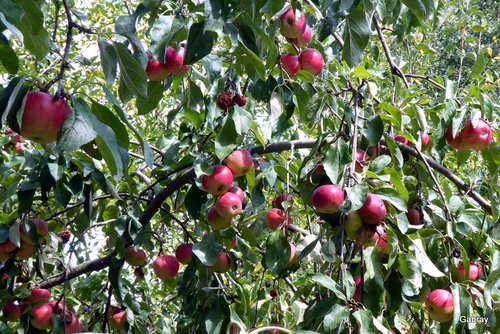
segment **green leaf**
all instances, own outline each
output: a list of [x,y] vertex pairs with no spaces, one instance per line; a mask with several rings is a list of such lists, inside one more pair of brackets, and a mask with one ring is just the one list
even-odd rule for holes
[[335,329],[339,327],[342,322],[349,317],[350,312],[347,306],[338,305],[334,305],[329,313],[324,317],[323,324],[325,331],[329,333],[333,333]]
[[211,232],[204,237],[201,241],[194,244],[193,247],[193,252],[196,256],[203,264],[207,266],[211,266],[215,264],[217,260],[217,253],[223,251],[223,247],[216,241],[216,232]]
[[7,119],[10,128],[16,132],[20,133],[20,128],[17,119],[17,112],[21,107],[25,96],[29,89],[29,87],[23,85],[26,76],[20,76],[12,79],[6,88],[0,91],[0,115],[1,117],[0,126],[4,126],[3,125]]
[[313,241],[304,248],[300,253],[297,258],[296,262],[299,263],[300,263],[302,259],[303,259],[312,252],[318,243],[322,238],[322,235],[320,235]]
[[165,49],[173,36],[181,29],[184,27],[184,22],[179,18],[173,15],[171,16],[162,16],[156,19],[152,28],[151,29],[151,44],[150,48],[154,56],[161,61],[164,62]]
[[19,221],[15,221],[11,226],[9,230],[9,240],[18,247],[19,247],[21,243],[20,234],[20,226],[21,222]]
[[406,296],[410,296],[417,295],[422,287],[422,271],[419,263],[411,254],[399,253],[399,265],[398,269],[402,276],[405,278],[403,284],[403,292]]
[[200,190],[196,185],[192,185],[186,195],[184,202],[188,213],[195,219],[200,219],[201,209],[207,198],[207,192]]
[[240,135],[243,135],[252,128],[253,120],[253,119],[252,115],[243,108],[238,106],[234,106],[234,112],[232,112],[232,117],[235,127],[236,132]]
[[23,9],[16,3],[10,0],[0,0],[0,31],[7,29],[11,30],[9,26],[16,28],[12,25],[15,25],[19,23],[24,13]]
[[15,52],[11,49],[9,45],[3,43],[3,42],[0,38],[0,63],[6,68],[9,73],[13,75],[16,74],[19,68],[19,60]]
[[97,118],[103,123],[107,124],[115,133],[118,144],[128,150],[130,138],[128,134],[127,129],[123,123],[119,120],[117,116],[112,113],[107,107],[92,100],[92,111]]
[[265,264],[269,270],[273,273],[277,275],[281,274],[285,269],[290,259],[291,252],[290,248],[289,243],[284,233],[281,229],[279,229],[269,234],[266,243],[266,252],[264,256]]
[[215,152],[218,158],[221,160],[231,153],[235,149],[237,145],[238,138],[238,134],[236,130],[235,124],[232,117],[226,116],[227,117],[223,120],[223,124],[215,139]]
[[98,41],[98,45],[100,53],[101,63],[102,68],[105,76],[106,84],[108,85],[112,85],[116,79],[117,69],[117,57],[116,52],[112,45],[105,40],[99,37]]
[[325,170],[327,175],[334,184],[338,184],[342,181],[343,175],[344,167],[351,162],[351,158],[348,152],[349,148],[346,143],[342,140],[338,140],[330,146],[325,156],[323,164]]
[[366,200],[368,192],[368,185],[366,184],[358,184],[354,186],[349,188],[345,188],[345,190],[347,194],[347,199],[350,201],[351,205],[350,210],[357,210],[361,208]]
[[316,274],[312,275],[309,275],[308,278],[309,279],[317,283],[330,290],[341,300],[346,300],[346,297],[338,283],[328,276],[323,274]]
[[376,194],[380,196],[382,200],[389,203],[393,206],[398,210],[403,211],[403,212],[407,210],[407,204],[405,200],[399,192],[391,188],[380,188],[375,191]]
[[124,295],[123,289],[123,285],[121,279],[121,270],[125,262],[124,258],[119,259],[115,257],[113,257],[110,264],[108,273],[109,277],[109,281],[115,292],[114,296],[117,298],[117,302],[120,304],[122,303]]
[[59,151],[63,151],[71,152],[95,139],[97,134],[94,130],[92,122],[93,115],[87,103],[82,98],[74,98],[73,101],[74,110],[67,116],[63,127],[60,132],[60,138],[57,144],[57,148]]
[[486,51],[482,50],[478,53],[474,66],[471,71],[470,76],[472,78],[479,78],[483,72],[486,65],[487,59],[485,56],[485,52]]
[[117,55],[118,63],[120,67],[120,75],[121,79],[120,85],[125,85],[127,89],[139,98],[144,99],[148,99],[147,88],[147,77],[144,69],[139,63],[122,44],[118,43],[114,43],[113,45]]
[[406,7],[408,7],[413,14],[418,18],[420,22],[422,22],[430,17],[433,13],[435,9],[434,4],[434,0],[402,0]]
[[210,53],[213,47],[214,43],[213,38],[213,34],[209,31],[205,31],[205,21],[195,23],[190,27],[189,34],[187,42],[184,64],[193,64],[204,57]]
[[344,46],[342,50],[342,57],[350,67],[354,67],[362,60],[364,51],[368,43],[371,32],[370,26],[375,8],[371,1],[364,1],[356,7],[356,9],[349,14],[346,19],[344,34]]
[[384,129],[384,125],[382,120],[380,116],[378,115],[374,115],[367,120],[368,127],[365,131],[365,135],[369,141],[369,146],[377,145],[382,137]]
[[375,330],[373,322],[374,320],[373,313],[368,310],[359,310],[355,312],[354,311],[353,315],[357,322],[359,326],[359,333],[362,334],[370,334],[375,333]]
[[46,29],[42,27],[40,29],[37,33],[33,33],[32,23],[27,16],[24,16],[18,26],[23,35],[24,46],[35,56],[37,60],[43,59],[48,53],[50,49],[50,42],[49,35]]
[[23,19],[26,18],[30,23],[31,29],[31,33],[35,35],[39,34],[43,27],[43,14],[41,10],[35,2],[34,0],[24,0],[16,2],[22,7],[24,11],[24,15]]
[[467,324],[466,322],[461,321],[461,318],[469,318],[473,316],[469,311],[472,303],[472,299],[467,289],[463,286],[456,283],[451,286],[451,290],[453,297],[454,306],[453,311],[453,325],[457,332],[458,333],[462,333],[466,332]]

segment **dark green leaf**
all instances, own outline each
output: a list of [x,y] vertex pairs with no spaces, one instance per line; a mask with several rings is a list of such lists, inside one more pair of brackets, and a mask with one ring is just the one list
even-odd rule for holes
[[204,57],[210,53],[213,47],[213,36],[211,32],[205,30],[205,21],[201,22],[195,23],[190,27],[187,43],[184,64],[193,64]]
[[193,252],[196,256],[203,264],[207,266],[211,266],[215,264],[217,260],[217,253],[223,251],[223,247],[216,241],[216,235],[213,231],[204,237],[201,241],[194,244],[193,247]]
[[19,68],[19,61],[17,56],[15,52],[11,49],[9,45],[5,44],[0,40],[0,62],[7,70],[10,74],[16,74]]
[[114,43],[113,45],[117,55],[118,63],[120,66],[120,73],[122,80],[120,84],[124,84],[134,95],[142,99],[148,99],[147,90],[147,77],[144,69],[139,63],[122,44],[118,43]]
[[98,45],[100,53],[101,63],[102,68],[104,73],[107,85],[112,85],[116,79],[117,69],[117,56],[115,50],[112,45],[105,40],[99,37],[98,41]]
[[286,267],[290,259],[291,251],[288,240],[282,230],[279,229],[269,234],[266,243],[266,252],[264,256],[266,265],[269,270],[274,274],[279,275]]

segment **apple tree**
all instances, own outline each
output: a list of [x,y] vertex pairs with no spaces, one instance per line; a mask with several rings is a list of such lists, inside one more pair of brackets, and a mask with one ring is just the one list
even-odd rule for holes
[[0,0],[0,110],[2,130],[0,165],[0,287],[0,333],[436,333],[500,333],[500,136],[498,17],[500,5],[497,1],[391,0],[219,0],[151,1]]

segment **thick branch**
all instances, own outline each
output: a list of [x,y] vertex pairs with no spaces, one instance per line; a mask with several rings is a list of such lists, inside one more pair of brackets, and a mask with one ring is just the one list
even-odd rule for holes
[[[108,268],[114,255],[113,253],[101,258],[100,258],[83,263],[72,268],[68,268],[68,280],[75,278],[89,272],[97,271]],[[65,271],[44,281],[39,284],[38,287],[46,289],[62,284],[66,278]]]

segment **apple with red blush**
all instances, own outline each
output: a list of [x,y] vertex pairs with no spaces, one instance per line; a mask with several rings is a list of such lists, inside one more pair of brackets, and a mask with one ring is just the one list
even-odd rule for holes
[[223,195],[231,188],[233,181],[233,175],[230,169],[227,166],[219,165],[213,168],[212,174],[208,175],[204,175],[201,177],[201,181],[203,189],[209,193],[215,196]]
[[179,268],[179,261],[175,257],[167,255],[158,257],[153,264],[153,270],[156,276],[162,280],[166,280],[174,278],[178,274]]
[[185,243],[178,246],[175,251],[175,256],[178,261],[183,264],[188,264],[192,261],[193,257],[193,245],[188,243]]
[[287,75],[288,78],[295,78],[296,74],[301,68],[299,57],[295,54],[287,54],[280,57],[280,61],[281,67]]
[[227,192],[218,198],[215,205],[216,210],[219,215],[227,219],[230,219],[236,216],[242,212],[242,204],[241,200],[239,196],[231,192]]
[[223,230],[229,227],[230,227],[234,220],[232,217],[228,218],[221,216],[217,211],[216,207],[212,206],[207,212],[207,220],[208,224],[212,227],[213,230]]
[[428,296],[425,301],[425,306],[430,318],[438,322],[446,322],[450,321],[453,317],[454,307],[453,295],[448,290],[438,289],[431,292]]
[[343,190],[339,187],[335,185],[323,185],[314,190],[312,194],[312,200],[314,208],[320,213],[332,214],[338,212],[340,206],[344,201],[344,194]]
[[276,208],[272,208],[266,215],[266,225],[269,229],[274,230],[278,229],[281,225],[285,223],[285,221],[288,226],[290,223],[290,218],[286,212],[280,209]]
[[233,175],[237,177],[242,176],[248,173],[253,167],[253,159],[251,155],[247,150],[243,149],[239,149],[232,152],[225,160],[225,164],[231,171]]
[[137,248],[137,249],[133,247],[129,247],[125,248],[125,255],[124,257],[126,262],[132,266],[142,266],[146,263],[147,259],[147,256],[144,250]]
[[324,62],[322,54],[318,51],[314,49],[306,49],[301,52],[299,56],[300,69],[310,73],[314,76],[318,76],[322,71]]
[[211,266],[206,267],[213,272],[224,273],[230,270],[232,262],[231,263],[231,258],[229,254],[225,252],[218,252],[216,256],[216,262]]
[[183,74],[183,73],[187,72],[190,66],[188,65],[182,65],[184,61],[185,51],[185,47],[180,47],[178,52],[173,47],[169,46],[165,52],[165,59],[164,68],[169,72],[175,75]]
[[481,273],[481,267],[476,263],[471,263],[469,266],[468,275],[466,275],[466,272],[465,267],[463,262],[462,262],[458,265],[457,270],[459,278],[459,281],[462,282],[466,280],[476,281],[480,279]]
[[371,225],[377,224],[382,221],[385,217],[387,212],[385,204],[381,198],[377,195],[370,192],[367,196],[366,200],[362,207],[358,211],[358,212],[362,219],[364,223],[369,224],[373,224]]
[[291,7],[280,16],[281,24],[280,33],[286,38],[299,38],[303,34],[306,29],[307,25],[306,18],[304,13],[299,13],[300,17],[297,18],[296,12]]

